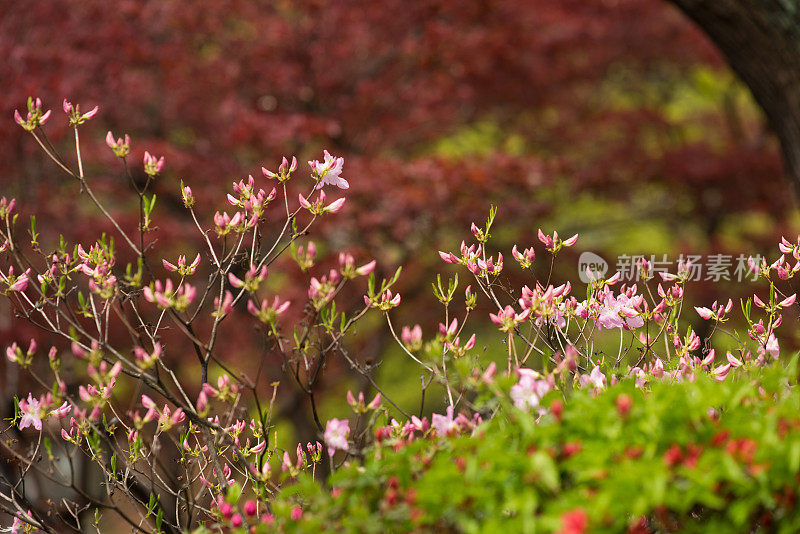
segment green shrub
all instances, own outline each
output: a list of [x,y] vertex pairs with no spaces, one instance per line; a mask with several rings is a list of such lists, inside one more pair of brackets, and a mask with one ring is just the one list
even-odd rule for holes
[[[628,378],[595,395],[591,390],[574,390],[565,403],[558,392],[550,392],[542,403],[551,408],[537,418],[514,408],[505,397],[498,402],[499,413],[477,428],[473,435],[441,437],[430,431],[410,442],[394,439],[365,449],[363,462],[353,461],[334,472],[326,488],[303,474],[298,484],[286,487],[274,505],[275,525],[288,532],[626,532],[747,532],[760,529],[794,533],[800,530],[800,515],[796,511],[796,491],[800,466],[800,404],[796,360],[787,367],[753,368],[739,379],[718,383],[701,374],[692,382],[675,383],[670,380],[652,383],[644,391]],[[294,521],[290,514],[300,506],[302,517]]]

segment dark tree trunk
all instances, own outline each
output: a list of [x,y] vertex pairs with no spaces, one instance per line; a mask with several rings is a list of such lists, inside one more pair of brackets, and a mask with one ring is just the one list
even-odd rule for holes
[[761,107],[780,142],[787,175],[793,186],[796,198],[800,198],[800,2],[796,0],[669,0],[699,25],[725,56],[730,66],[750,89],[756,101]]

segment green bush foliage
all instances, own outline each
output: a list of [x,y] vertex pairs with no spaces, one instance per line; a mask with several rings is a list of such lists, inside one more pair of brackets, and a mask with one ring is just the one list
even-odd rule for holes
[[484,412],[500,411],[470,435],[436,436],[432,429],[412,440],[390,439],[364,450],[364,461],[351,461],[333,474],[327,487],[302,474],[298,484],[286,487],[274,505],[275,523],[263,531],[328,532],[743,532],[762,531],[793,532],[800,530],[800,515],[796,510],[798,475],[800,468],[800,405],[796,359],[786,367],[753,368],[736,379],[719,383],[702,374],[692,382],[677,383],[667,379],[639,388],[628,378],[596,394],[587,389],[570,391],[566,400],[554,390],[542,402],[550,408],[538,415],[517,410],[506,397],[491,395],[482,400]]

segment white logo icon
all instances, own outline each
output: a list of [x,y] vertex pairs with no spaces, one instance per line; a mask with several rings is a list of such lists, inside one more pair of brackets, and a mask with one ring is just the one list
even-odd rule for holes
[[602,257],[592,252],[586,251],[581,254],[579,258],[578,269],[579,279],[586,284],[604,277],[608,270],[608,264]]

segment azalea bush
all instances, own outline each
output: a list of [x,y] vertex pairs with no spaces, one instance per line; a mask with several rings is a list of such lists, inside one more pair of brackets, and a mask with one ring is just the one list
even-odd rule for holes
[[[15,120],[108,224],[94,243],[70,243],[33,216],[23,222],[15,199],[0,200],[2,231],[0,287],[16,317],[37,327],[42,335],[6,346],[6,369],[20,377],[0,448],[13,469],[0,478],[0,505],[14,531],[123,527],[146,532],[241,529],[245,531],[420,528],[472,531],[508,521],[517,528],[582,532],[591,526],[671,529],[688,521],[750,523],[756,510],[781,520],[774,485],[765,494],[758,477],[787,465],[784,478],[797,471],[792,450],[767,439],[770,421],[783,421],[783,434],[793,433],[794,375],[780,372],[780,327],[796,303],[787,283],[800,269],[800,241],[782,240],[776,262],[750,260],[749,268],[762,282],[753,298],[685,308],[692,264],[681,262],[676,273],[657,271],[645,258],[638,261],[638,283],[621,286],[619,273],[606,278],[589,271],[585,293],[555,277],[553,267],[563,249],[576,246],[579,237],[539,231],[539,246],[529,242],[504,253],[491,247],[498,210],[492,206],[485,222],[471,224],[471,242],[437,254],[453,275],[433,282],[433,297],[442,308],[438,330],[426,336],[420,325],[395,325],[400,267],[378,276],[387,267],[326,245],[333,262],[322,264],[309,233],[320,218],[341,217],[349,187],[343,160],[326,152],[303,171],[294,156],[234,182],[210,220],[203,219],[189,183],[175,183],[172,201],[184,206],[187,225],[204,246],[174,255],[172,243],[160,241],[159,215],[152,185],[162,180],[166,159],[145,151],[141,167],[145,180],[134,179],[130,136],[108,133],[105,140],[130,188],[130,200],[97,195],[81,151],[81,126],[97,115],[65,100],[62,107],[74,136],[74,155],[64,155],[50,142],[45,128],[54,113],[33,97]],[[384,393],[375,363],[359,358],[356,330],[367,319],[381,321],[420,377],[419,408],[411,411]],[[279,387],[299,390],[313,419],[312,439],[285,445],[278,438],[275,401]],[[319,391],[328,368],[347,367],[370,390],[346,394],[350,410],[328,420],[320,416]],[[244,332],[226,327],[235,316],[247,317],[263,349],[254,363],[231,356]],[[530,274],[535,261],[550,264],[550,274],[516,289],[505,283],[509,256],[514,269]],[[732,340],[723,352],[698,335],[689,323],[709,320],[712,332]],[[719,443],[734,464],[708,449],[708,433],[730,426],[731,435]],[[739,425],[767,406],[775,416],[759,428]],[[271,356],[282,360],[281,376],[264,376],[264,361]],[[741,493],[750,505],[733,516],[722,512]],[[122,211],[134,210],[138,225],[133,232],[117,220]],[[302,298],[280,280],[296,280],[298,273],[307,279]],[[632,488],[646,478],[658,485],[644,494]],[[611,471],[625,454],[631,461],[630,471]],[[726,324],[735,313],[748,336]],[[728,462],[725,473],[710,469],[719,461]],[[193,365],[179,356],[192,353]]]
[[655,380],[642,389],[631,376],[598,393],[591,388],[575,391],[565,403],[561,392],[552,391],[541,397],[538,413],[515,406],[513,376],[486,382],[478,406],[496,414],[477,428],[468,421],[436,420],[430,429],[426,424],[387,436],[380,429],[361,462],[348,462],[323,486],[304,474],[296,485],[283,489],[273,507],[273,527],[285,532],[554,532],[574,534],[585,532],[752,532],[757,531],[796,532],[800,526],[797,510],[797,484],[800,473],[800,393],[797,388],[797,361],[756,370],[721,383],[704,374],[691,381]]

